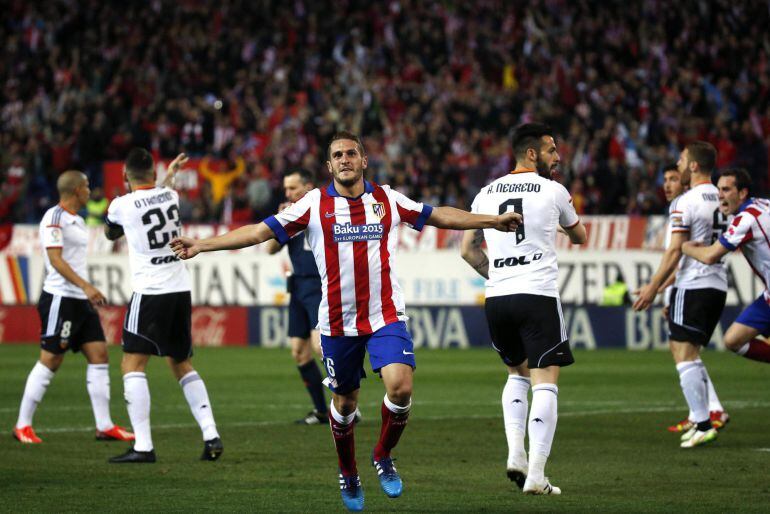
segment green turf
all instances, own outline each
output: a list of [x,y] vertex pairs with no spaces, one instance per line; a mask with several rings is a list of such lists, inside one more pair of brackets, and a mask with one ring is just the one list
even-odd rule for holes
[[[442,512],[509,512],[513,511],[616,512],[660,511],[683,512],[767,511],[770,501],[770,401],[767,397],[770,368],[727,354],[708,353],[704,358],[732,421],[713,445],[692,450],[679,450],[677,438],[665,431],[665,426],[687,414],[670,357],[662,352],[633,353],[622,351],[576,352],[577,364],[564,370],[560,385],[559,424],[547,473],[563,491],[562,497],[526,497],[504,477],[506,451],[499,402],[506,374],[492,350],[418,351],[418,355],[414,409],[404,438],[394,454],[406,486],[403,498],[386,499],[367,460],[378,431],[382,387],[377,378],[365,379],[361,395],[364,420],[355,430],[367,511]],[[123,451],[126,444],[94,441],[93,422],[84,382],[85,368],[83,357],[69,355],[36,414],[35,427],[45,441],[42,445],[20,445],[10,437],[26,376],[38,353],[34,346],[0,346],[0,427],[6,435],[0,438],[0,511],[36,511],[185,512],[196,511],[322,512],[342,510],[337,484],[335,455],[328,428],[296,426],[291,422],[308,411],[308,401],[287,350],[235,348],[197,349],[194,364],[206,381],[225,446],[223,458],[215,463],[198,461],[203,444],[180,389],[161,360],[154,359],[148,371],[152,400],[153,437],[159,461],[155,465],[129,466],[107,465],[107,458]],[[112,412],[116,422],[128,425],[118,367],[112,364]],[[112,363],[120,361],[119,349],[111,348]]]

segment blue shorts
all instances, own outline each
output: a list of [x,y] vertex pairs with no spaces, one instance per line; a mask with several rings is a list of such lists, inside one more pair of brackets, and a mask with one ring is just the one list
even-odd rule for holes
[[757,299],[743,310],[736,319],[735,322],[757,329],[764,336],[770,335],[770,308],[762,293]]
[[378,373],[382,367],[395,363],[402,363],[410,366],[414,369],[416,365],[414,353],[413,341],[403,321],[399,321],[385,326],[371,334],[362,336],[340,336],[336,337],[321,335],[321,342],[323,361],[327,374],[327,378],[325,382],[333,392],[340,394],[346,394],[360,388],[360,380],[366,376],[363,365],[366,351],[368,351],[371,366],[374,372]]
[[288,336],[306,339],[310,336],[311,331],[317,327],[318,323],[318,311],[322,295],[321,286],[321,280],[316,277],[291,276],[290,299],[288,313]]

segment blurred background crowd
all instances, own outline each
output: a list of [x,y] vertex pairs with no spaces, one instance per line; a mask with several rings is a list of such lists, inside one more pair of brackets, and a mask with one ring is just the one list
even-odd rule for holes
[[466,208],[481,185],[513,168],[508,134],[519,122],[546,121],[556,130],[562,163],[561,180],[572,193],[578,211],[587,214],[663,214],[665,201],[660,187],[662,166],[676,162],[681,146],[697,138],[711,141],[719,151],[718,166],[745,166],[754,177],[759,195],[768,192],[770,128],[770,1],[616,0],[334,1],[185,0],[161,1],[50,0],[45,2],[4,1],[0,61],[0,221],[36,223],[56,198],[56,175],[72,167],[87,172],[94,188],[102,184],[102,162],[123,159],[131,146],[148,147],[156,157],[170,158],[181,152],[246,164],[220,201],[215,201],[207,184],[198,198],[181,198],[184,221],[213,222],[262,219],[283,200],[281,177],[286,170],[303,166],[327,181],[325,146],[334,131],[344,128],[362,134],[369,157],[368,179],[385,183],[418,200]]

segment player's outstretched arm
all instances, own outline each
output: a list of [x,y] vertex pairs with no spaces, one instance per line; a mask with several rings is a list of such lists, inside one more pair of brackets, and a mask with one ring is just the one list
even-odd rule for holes
[[685,241],[686,233],[673,233],[669,247],[665,250],[658,268],[648,284],[643,286],[633,293],[638,296],[633,305],[634,310],[638,311],[647,309],[653,302],[662,284],[664,284],[671,274],[674,273],[682,255],[682,246]]
[[708,246],[703,246],[702,242],[694,241],[687,241],[682,246],[682,253],[699,261],[706,264],[713,264],[717,262],[730,251],[724,246],[719,240]]
[[426,223],[440,228],[456,229],[461,230],[490,228],[505,232],[515,231],[523,221],[521,214],[510,212],[495,216],[491,215],[475,214],[451,207],[434,207]]
[[171,241],[170,246],[175,255],[183,260],[191,258],[202,252],[238,249],[262,243],[270,239],[275,238],[273,231],[263,222],[255,225],[250,225],[244,226],[219,236],[198,240],[187,237],[179,237],[175,238]]
[[488,257],[482,248],[482,244],[484,240],[483,231],[481,229],[465,231],[461,242],[461,257],[485,279],[489,278],[488,274],[489,264]]

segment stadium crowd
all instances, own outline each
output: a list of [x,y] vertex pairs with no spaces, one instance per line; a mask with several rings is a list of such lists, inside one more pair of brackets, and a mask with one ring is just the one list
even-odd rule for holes
[[663,165],[676,161],[679,149],[695,138],[709,140],[719,149],[719,166],[746,166],[762,194],[768,190],[770,131],[770,10],[766,2],[630,0],[601,2],[557,0],[452,2],[392,0],[382,2],[294,0],[290,2],[226,0],[213,4],[196,0],[132,2],[59,0],[40,2],[11,1],[5,6],[0,38],[5,49],[0,61],[0,221],[36,222],[55,199],[55,177],[65,169],[83,169],[100,186],[102,161],[124,158],[133,145],[150,149],[156,157],[173,157],[181,150],[193,156],[211,155],[233,162],[241,156],[247,165],[221,202],[215,203],[208,186],[196,200],[181,197],[184,221],[204,222],[259,219],[273,212],[282,199],[281,176],[288,168],[303,167],[325,176],[326,145],[332,133],[342,128],[363,134],[369,155],[369,177],[422,201],[466,207],[480,186],[513,168],[509,130],[519,123],[536,120],[550,123],[559,136],[563,181],[571,191],[580,214],[661,214],[665,203],[660,186]]

